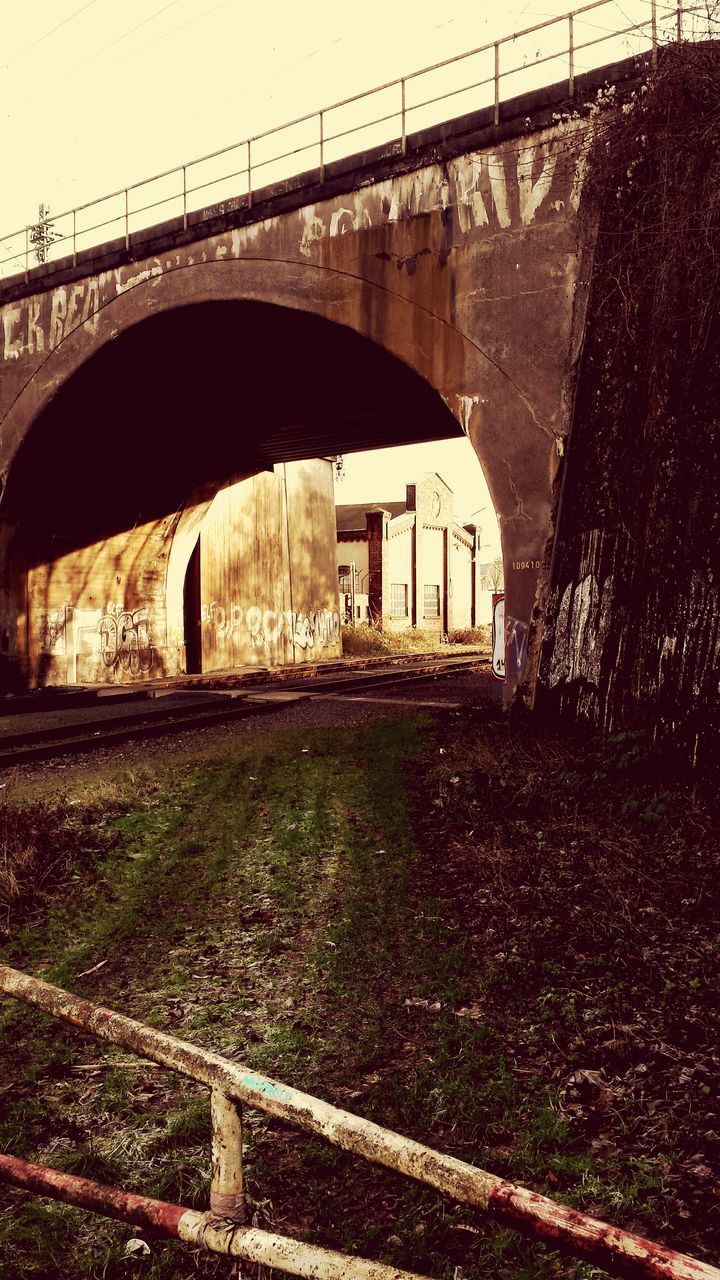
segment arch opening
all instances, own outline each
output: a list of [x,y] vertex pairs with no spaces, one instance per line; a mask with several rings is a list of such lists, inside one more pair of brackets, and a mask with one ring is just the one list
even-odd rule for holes
[[199,302],[146,317],[103,346],[69,377],[31,425],[10,471],[3,500],[5,528],[12,531],[6,561],[5,652],[31,684],[116,682],[197,670],[335,656],[340,650],[332,468],[333,454],[463,436],[462,429],[440,396],[421,376],[376,342],[315,314],[262,302]]

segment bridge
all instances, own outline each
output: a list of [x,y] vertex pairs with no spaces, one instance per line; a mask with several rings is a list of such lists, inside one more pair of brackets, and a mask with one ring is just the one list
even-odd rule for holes
[[[607,3],[600,0],[561,20],[565,51],[536,59],[566,71],[554,84],[504,99],[499,43],[480,51],[494,59],[490,75],[470,89],[488,104],[422,129],[413,129],[408,81],[380,89],[401,92],[400,111],[385,116],[392,139],[351,156],[337,155],[340,134],[327,132],[332,110],[318,113],[319,138],[280,155],[292,176],[257,187],[260,141],[244,141],[242,170],[233,150],[230,179],[239,195],[197,208],[198,194],[219,181],[188,185],[189,166],[149,181],[182,185],[157,203],[134,204],[130,187],[58,219],[62,237],[38,266],[30,266],[30,229],[0,284],[4,360],[0,380],[0,648],[7,667],[28,670],[32,660],[34,591],[47,599],[47,583],[62,562],[64,579],[80,593],[103,576],[132,584],[152,604],[154,634],[168,650],[186,630],[182,587],[193,545],[187,518],[188,493],[198,505],[234,477],[262,473],[282,463],[392,444],[468,435],[478,453],[501,525],[506,584],[506,694],[535,677],[526,653],[534,612],[543,611],[557,510],[557,480],[570,428],[594,231],[577,218],[584,177],[588,106],[606,85],[631,86],[657,51],[658,7],[630,29],[645,40],[644,53],[579,74],[578,17]],[[159,206],[174,215],[146,225]],[[315,146],[317,164],[296,170]]]

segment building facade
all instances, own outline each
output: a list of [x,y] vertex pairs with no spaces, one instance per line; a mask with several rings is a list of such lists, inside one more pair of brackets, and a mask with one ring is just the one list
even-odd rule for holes
[[437,473],[428,473],[407,487],[405,501],[371,505],[337,505],[337,556],[341,615],[356,622],[370,621],[390,629],[419,628],[447,634],[477,626],[490,620],[481,574],[479,528],[470,524],[463,526],[455,521],[452,491]]

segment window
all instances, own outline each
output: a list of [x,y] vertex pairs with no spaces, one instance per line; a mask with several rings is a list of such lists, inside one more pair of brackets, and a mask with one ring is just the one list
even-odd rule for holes
[[338,567],[339,589],[341,592],[348,593],[351,591],[351,565],[339,565]]
[[440,618],[440,586],[435,584],[424,584],[424,618]]
[[408,617],[408,588],[407,584],[397,584],[393,583],[391,586],[391,615],[395,617]]

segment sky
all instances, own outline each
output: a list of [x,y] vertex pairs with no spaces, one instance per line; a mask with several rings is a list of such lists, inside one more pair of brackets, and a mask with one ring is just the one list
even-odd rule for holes
[[[0,234],[33,221],[41,201],[60,211],[376,86],[568,11],[570,0],[513,0],[506,9],[488,0],[365,0],[353,5],[332,0],[142,0],[35,0],[31,5],[4,4],[0,18],[0,98],[4,118],[0,150],[3,178]],[[576,36],[596,36],[647,9],[648,0],[604,0],[601,8],[576,21]],[[567,43],[565,23],[505,47],[502,66],[519,65]],[[539,68],[537,84],[561,77],[560,63]],[[490,67],[491,53],[484,61],[467,63],[468,70]],[[426,82],[434,92],[448,81],[437,77]],[[596,53],[577,56],[578,70]],[[528,72],[522,78],[523,88],[533,84]]]
[[[36,221],[39,204],[49,205],[55,215],[150,176],[225,147],[343,99],[559,15],[572,7],[570,0],[514,0],[504,9],[493,0],[365,0],[353,4],[322,0],[39,0],[29,5],[4,4],[0,16],[0,109],[4,117],[0,140],[0,171],[3,175],[0,242],[18,252],[10,233]],[[463,519],[490,499],[469,483],[468,442],[455,440],[435,447],[435,466],[422,453],[395,461],[386,455],[381,474],[395,488],[380,497],[402,497],[406,481],[428,469],[438,470],[457,493],[456,511]],[[615,30],[647,8],[647,0],[604,0],[602,8],[576,20],[576,38]],[[509,69],[565,47],[566,25],[560,25],[503,47],[503,66]],[[427,85],[426,97],[457,87],[456,68],[408,85],[408,102],[421,102],[421,85]],[[346,462],[345,501],[364,501],[367,457]],[[509,92],[562,77],[562,59],[506,83]],[[428,109],[439,119],[462,113],[470,100],[459,96],[440,106],[415,112],[411,124],[428,124]],[[462,64],[476,80],[491,71],[490,53]],[[357,121],[361,107],[351,107],[328,118],[337,130]],[[217,188],[196,196],[200,206],[223,197]],[[211,167],[193,169],[203,181],[219,172]],[[373,139],[360,133],[348,153]],[[608,44],[604,62],[621,51]],[[116,204],[108,203],[106,217],[116,213]],[[318,163],[303,156],[302,169]],[[168,204],[159,216],[173,216]],[[395,110],[397,93],[387,99]]]
[[336,480],[335,495],[337,504],[359,504],[365,502],[370,506],[379,503],[406,499],[406,483],[411,483],[427,472],[437,472],[453,491],[455,517],[462,523],[474,523],[480,528],[482,559],[491,561],[501,554],[498,525],[493,506],[477,456],[469,439],[457,439],[411,445],[345,456],[342,475]]

